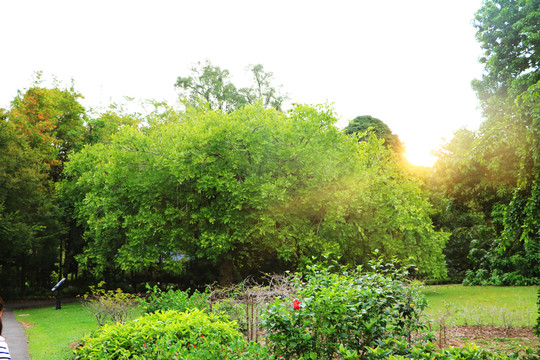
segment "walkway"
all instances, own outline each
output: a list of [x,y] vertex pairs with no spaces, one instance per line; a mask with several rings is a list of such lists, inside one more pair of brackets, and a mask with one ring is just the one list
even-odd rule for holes
[[30,360],[28,349],[28,343],[23,326],[16,319],[13,309],[6,304],[2,318],[3,329],[1,334],[4,336],[9,347],[12,360]]
[[[27,301],[23,300],[19,301],[6,302],[2,319],[3,327],[2,334],[5,338],[9,348],[12,360],[31,360],[28,351],[28,342],[23,325],[15,318],[14,310],[18,309],[42,307],[56,307],[56,299],[48,299],[46,300],[37,300]],[[78,300],[71,298],[62,299],[62,304],[73,302]]]

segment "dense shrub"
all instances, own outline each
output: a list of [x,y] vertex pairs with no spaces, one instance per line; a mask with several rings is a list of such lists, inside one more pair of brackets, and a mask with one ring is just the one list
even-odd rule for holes
[[372,271],[364,273],[361,267],[350,270],[340,267],[330,267],[318,265],[310,265],[304,275],[295,277],[298,284],[297,299],[279,299],[269,307],[263,319],[267,328],[268,342],[275,355],[282,355],[288,358],[306,358],[329,359],[339,355],[348,358],[362,357],[369,347],[377,347],[380,341],[389,338],[402,338],[408,340],[411,332],[420,330],[423,326],[419,320],[421,311],[426,305],[426,299],[419,293],[420,284],[409,280],[407,269],[397,268],[396,263],[384,264],[380,259],[371,263]]
[[195,359],[199,360],[214,359],[272,359],[266,348],[254,343],[246,343],[234,322],[227,321],[197,309],[193,309],[187,312],[167,311],[159,311],[121,325],[106,325],[82,340],[82,345],[75,352],[74,359],[81,360],[104,359]]
[[166,291],[162,291],[156,284],[152,288],[147,284],[148,296],[140,302],[143,312],[148,313],[153,313],[158,311],[173,310],[181,312],[194,308],[201,309],[206,309],[209,307],[208,300],[209,295],[208,291],[202,292],[202,293],[197,290],[190,294],[189,288],[187,291],[176,290],[176,291],[169,287]]

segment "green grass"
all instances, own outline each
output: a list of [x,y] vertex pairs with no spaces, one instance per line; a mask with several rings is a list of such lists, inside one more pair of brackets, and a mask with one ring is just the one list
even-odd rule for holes
[[62,304],[62,310],[57,310],[53,307],[17,310],[15,313],[17,320],[21,322],[25,327],[27,336],[29,340],[29,352],[32,359],[37,360],[55,360],[66,359],[73,353],[70,344],[76,343],[82,336],[93,330],[98,328],[95,318],[78,303]]
[[486,325],[520,327],[532,327],[536,324],[537,310],[536,303],[538,288],[533,286],[527,287],[482,287],[478,286],[472,287],[457,285],[440,285],[436,286],[427,286],[423,291],[426,296],[429,305],[425,313],[434,323],[436,327],[441,320],[446,320],[446,326],[461,325]]

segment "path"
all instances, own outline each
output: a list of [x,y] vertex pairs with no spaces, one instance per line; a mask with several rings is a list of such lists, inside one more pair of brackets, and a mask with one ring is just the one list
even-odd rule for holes
[[[7,302],[5,305],[4,313],[2,317],[3,328],[2,332],[2,336],[4,336],[9,347],[10,353],[12,360],[31,360],[28,351],[28,341],[23,326],[16,318],[14,312],[15,309],[33,308],[40,307],[56,307],[56,299],[48,299],[46,300],[19,301]],[[78,300],[76,299],[70,298],[62,300],[62,304],[73,302]]]
[[2,330],[2,335],[4,336],[9,347],[12,360],[30,360],[28,349],[28,343],[23,326],[16,319],[13,309],[6,306],[2,318],[3,329]]

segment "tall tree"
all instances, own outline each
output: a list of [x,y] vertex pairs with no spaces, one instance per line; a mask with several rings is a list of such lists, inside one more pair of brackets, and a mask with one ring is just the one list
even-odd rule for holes
[[253,77],[253,86],[239,89],[231,81],[229,71],[213,65],[208,60],[204,63],[199,63],[191,68],[192,75],[185,77],[178,77],[175,86],[180,90],[181,96],[181,101],[186,105],[197,108],[205,108],[227,112],[240,108],[248,104],[252,105],[261,100],[265,108],[273,108],[281,111],[283,103],[287,98],[286,95],[281,94],[279,88],[272,86],[273,74],[270,72],[265,72],[262,65],[250,65],[249,70]]
[[52,271],[58,271],[61,258],[59,248],[66,230],[61,218],[61,212],[55,198],[54,183],[62,177],[63,166],[69,154],[81,147],[84,133],[84,109],[77,100],[79,96],[73,89],[67,90],[41,88],[37,84],[24,92],[20,92],[12,102],[10,109],[2,112],[0,128],[0,216],[2,220],[0,246],[11,255],[0,258],[0,270],[4,278],[16,279],[17,283],[11,285],[19,295],[30,286],[49,287]]

